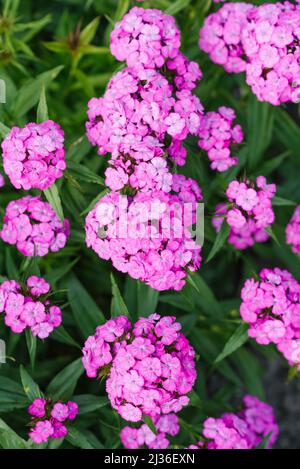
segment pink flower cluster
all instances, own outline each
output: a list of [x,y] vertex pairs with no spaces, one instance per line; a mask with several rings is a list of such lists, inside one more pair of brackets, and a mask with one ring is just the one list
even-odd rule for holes
[[254,396],[246,395],[243,399],[243,408],[238,414],[230,413],[225,413],[219,418],[209,418],[204,421],[203,435],[203,439],[195,445],[189,446],[189,449],[254,449],[263,441],[265,437],[269,437],[268,439],[267,448],[271,448],[278,436],[279,429],[275,419],[272,407],[262,402]]
[[54,439],[64,438],[68,434],[68,430],[65,424],[68,421],[73,421],[76,417],[78,413],[78,407],[76,403],[72,401],[68,401],[67,403],[57,402],[53,403],[51,399],[47,400],[43,398],[36,398],[29,407],[28,411],[32,418],[30,425],[32,428],[29,433],[29,436],[34,443],[39,444],[47,442],[50,437]]
[[156,429],[156,434],[151,430],[147,424],[144,424],[138,428],[126,427],[121,430],[120,436],[123,446],[128,449],[138,449],[142,447],[146,447],[152,449],[164,449],[169,446],[170,442],[166,436],[168,435],[173,436],[177,435],[179,431],[179,422],[178,417],[174,414],[168,414],[155,417],[154,422]]
[[48,120],[40,124],[34,123],[29,123],[23,128],[13,127],[2,143],[3,159],[4,169],[14,187],[18,189],[22,188],[28,190],[33,188],[42,190],[46,189],[54,183],[56,179],[61,177],[66,166],[65,160],[64,141],[64,133],[60,126],[51,120]]
[[116,23],[115,27],[111,34],[110,48],[112,53],[118,61],[126,61],[127,65],[132,68],[141,67],[154,69],[160,68],[165,64],[166,60],[175,58],[179,51],[180,45],[180,32],[173,17],[165,14],[161,11],[156,9],[145,9],[137,7],[133,7],[122,19],[120,22]]
[[199,136],[200,136],[199,145],[203,150],[207,151],[209,159],[211,160],[211,168],[222,172],[237,164],[237,157],[231,157],[230,147],[234,144],[238,144],[242,142],[243,138],[243,132],[240,125],[233,125],[233,122],[236,116],[234,110],[226,107],[220,107],[217,112],[209,112],[205,114],[200,123]]
[[221,65],[229,72],[237,72],[246,71],[246,80],[259,100],[269,102],[274,105],[279,105],[284,102],[299,102],[300,96],[300,67],[299,63],[300,51],[299,41],[300,37],[300,7],[288,2],[272,4],[264,4],[258,7],[242,3],[225,4],[218,12],[209,16],[200,32],[200,38],[199,45],[205,52],[209,53],[212,60]]
[[83,349],[83,364],[89,377],[102,376],[107,375],[106,389],[112,405],[125,420],[139,422],[144,414],[155,418],[161,415],[179,412],[190,401],[186,394],[191,391],[196,378],[195,363],[195,352],[184,335],[180,332],[181,326],[173,316],[162,317],[157,314],[153,314],[147,318],[140,318],[132,327],[128,319],[123,316],[110,320],[102,326],[98,327],[95,335],[88,338]]
[[226,194],[229,200],[228,204],[219,204],[216,208],[216,212],[213,221],[213,225],[218,232],[225,218],[230,227],[229,242],[238,249],[244,249],[252,245],[256,242],[265,242],[269,237],[266,228],[270,227],[274,221],[275,217],[271,201],[275,194],[276,188],[275,184],[267,184],[264,176],[260,176],[256,178],[256,184],[252,184],[248,179],[242,182],[235,180],[230,183],[227,189]]
[[4,186],[5,184],[5,180],[2,174],[0,172],[0,188]]
[[7,205],[4,220],[4,224],[0,234],[3,241],[11,245],[16,245],[19,252],[26,256],[45,256],[49,251],[56,252],[65,246],[69,232],[69,222],[65,219],[64,225],[60,220],[49,203],[42,201],[39,197],[25,196],[25,197],[12,201]]
[[205,20],[204,25],[200,30],[199,43],[199,47],[208,54],[213,62],[223,66],[226,71],[230,73],[236,73],[246,71],[247,62],[245,56],[242,40],[242,35],[243,29],[247,23],[247,14],[254,9],[253,5],[245,3],[226,3],[219,11],[208,16]]
[[298,205],[294,212],[294,213],[291,219],[286,228],[286,242],[292,246],[293,253],[300,254],[300,205]]
[[291,365],[297,365],[300,370],[300,285],[288,271],[277,268],[273,269],[265,269],[261,271],[258,279],[247,279],[241,293],[242,302],[240,308],[240,313],[244,321],[248,322],[250,326],[248,332],[249,336],[255,339],[257,343],[265,345],[273,342]]
[[26,285],[22,286],[17,281],[4,281],[0,286],[0,313],[4,313],[4,323],[15,333],[20,333],[24,331],[26,327],[30,328],[32,335],[43,339],[47,338],[52,331],[62,323],[62,314],[60,308],[51,304],[47,297],[50,290],[50,285],[42,278],[32,276],[27,279]]
[[172,69],[178,74],[177,68],[181,73],[176,84],[182,88],[176,91],[164,76],[154,70],[144,70],[137,73],[131,69],[124,69],[112,78],[103,98],[92,98],[88,104],[89,108],[88,113],[89,120],[86,125],[88,138],[93,145],[97,145],[99,155],[111,153],[110,166],[106,172],[106,185],[112,190],[122,190],[126,185],[138,190],[161,190],[170,191],[171,177],[169,170],[170,163],[166,160],[168,156],[178,164],[184,164],[186,149],[182,146],[182,142],[189,133],[197,135],[199,131],[200,119],[202,112],[202,106],[198,98],[192,95],[189,89],[191,81],[199,78],[200,72],[197,65],[192,63],[186,67],[186,61],[179,55],[172,63]]
[[135,279],[139,279],[159,291],[171,289],[180,290],[184,287],[187,270],[194,271],[200,266],[201,258],[200,253],[201,249],[189,229],[196,221],[196,202],[202,198],[198,185],[191,179],[187,179],[181,175],[173,175],[172,190],[177,193],[169,194],[161,191],[148,193],[139,192],[133,197],[128,197],[113,192],[103,197],[89,214],[86,219],[86,238],[87,246],[92,248],[100,258],[107,260],[111,259],[113,266],[120,271],[128,274]]
[[133,7],[115,27],[111,35],[111,50],[118,60],[126,60],[128,67],[115,75],[110,81],[106,92],[102,98],[92,98],[88,104],[88,121],[86,125],[88,139],[93,145],[97,145],[99,155],[111,153],[110,165],[106,172],[106,184],[111,190],[116,191],[129,188],[133,191],[170,191],[172,182],[170,168],[172,160],[183,166],[187,152],[182,143],[188,134],[198,135],[203,108],[198,98],[191,93],[202,74],[197,63],[191,62],[179,51],[180,43],[180,33],[175,24],[174,18],[158,10]]

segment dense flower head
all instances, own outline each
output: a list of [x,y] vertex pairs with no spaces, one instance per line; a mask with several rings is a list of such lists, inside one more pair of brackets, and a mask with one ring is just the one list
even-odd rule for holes
[[294,212],[292,217],[286,228],[286,242],[290,245],[291,245],[293,252],[297,254],[300,254],[300,205],[298,205]]
[[253,5],[245,3],[226,3],[219,11],[210,15],[206,18],[203,26],[200,30],[199,47],[208,54],[213,62],[223,66],[226,71],[230,73],[235,73],[242,72],[246,70],[247,63],[244,56],[244,48],[242,42],[242,32],[244,27],[247,22],[247,13],[254,9]]
[[200,47],[210,54],[211,59],[215,62],[222,65],[229,72],[237,72],[246,71],[246,80],[254,93],[260,101],[267,101],[274,105],[279,105],[284,102],[300,102],[300,67],[299,63],[300,49],[299,41],[300,37],[300,7],[288,2],[273,4],[267,3],[257,7],[241,3],[231,4],[226,4],[217,12],[207,18],[204,26],[200,32]]
[[4,323],[15,333],[21,333],[28,327],[31,331],[32,335],[43,339],[47,338],[56,327],[60,326],[62,319],[62,313],[59,307],[51,304],[47,297],[50,291],[50,285],[42,278],[35,276],[30,276],[24,285],[12,280],[3,281],[0,285],[0,314],[4,312]]
[[201,258],[200,253],[201,249],[189,229],[196,223],[197,201],[202,199],[201,192],[196,182],[181,175],[173,175],[173,181],[172,188],[175,193],[153,192],[148,193],[138,192],[134,197],[128,197],[112,192],[102,198],[91,211],[86,218],[86,240],[87,246],[92,248],[100,258],[107,260],[111,259],[113,265],[116,269],[144,282],[153,288],[161,291],[170,289],[181,290],[185,284],[186,270],[194,271],[200,266]]
[[[132,327],[126,317],[120,316],[97,328],[95,336],[91,336],[87,339],[83,352],[83,364],[89,377],[107,375],[106,388],[111,404],[126,421],[139,422],[144,414],[156,418],[162,414],[178,413],[190,401],[186,394],[191,391],[196,378],[195,363],[195,352],[184,335],[180,332],[181,326],[173,316],[162,317],[157,314],[153,314],[146,318],[141,317]],[[158,425],[161,432],[166,433],[167,423],[162,421]]]
[[29,435],[30,439],[36,444],[40,444],[48,441],[50,437],[56,439],[65,437],[68,433],[66,423],[75,419],[78,413],[78,406],[74,401],[69,401],[66,403],[59,402],[54,402],[50,399],[46,399],[41,397],[42,398],[36,398],[29,407],[28,411],[32,419],[30,424],[31,428]]
[[[87,136],[91,143],[98,146],[98,151],[100,155],[111,153],[110,166],[106,172],[106,184],[113,190],[119,190],[128,185],[137,189],[141,187],[154,190],[159,190],[169,183],[169,163],[166,159],[170,159],[178,164],[184,164],[186,151],[181,142],[190,134],[197,135],[203,108],[198,98],[192,95],[188,85],[197,74],[197,65],[193,68],[190,62],[191,71],[187,74],[185,61],[181,61],[181,55],[169,66],[182,72],[184,77],[178,75],[173,86],[163,75],[154,70],[141,71],[137,73],[131,69],[127,68],[119,72],[111,79],[106,92],[102,98],[92,98],[88,104],[88,116],[89,120],[86,124]],[[145,173],[148,179],[145,184]]]
[[94,336],[89,336],[85,343],[83,350],[83,363],[87,376],[91,378],[95,378],[98,376],[99,370],[112,362],[113,358],[112,349],[112,345],[117,343],[119,341],[125,340],[129,338],[129,334],[131,327],[130,321],[124,316],[119,316],[119,317],[108,320],[105,324],[97,327]]
[[279,430],[275,418],[272,407],[253,396],[245,395],[243,401],[243,407],[241,411],[237,413],[226,413],[218,418],[208,418],[204,421],[203,428],[203,436],[201,441],[188,447],[191,449],[254,449],[263,441],[265,437],[269,437],[267,447],[271,448],[277,438]]
[[258,279],[247,279],[241,293],[242,302],[240,308],[240,313],[242,317],[250,326],[248,330],[249,336],[253,338],[260,344],[265,345],[271,343],[276,344],[277,348],[285,357],[291,365],[297,365],[300,370],[300,285],[288,271],[277,268],[273,269],[264,268],[260,273]]
[[137,428],[133,428],[128,426],[123,428],[120,434],[121,441],[124,447],[128,449],[137,449],[145,447],[152,449],[164,449],[168,447],[170,443],[166,435],[174,436],[178,434],[179,430],[179,418],[174,414],[168,414],[155,417],[153,422],[156,428],[156,435],[146,423]]
[[29,123],[23,128],[13,127],[2,143],[3,161],[4,169],[12,184],[15,188],[28,190],[33,188],[37,189],[44,190],[51,186],[56,180],[61,177],[66,167],[64,146],[64,133],[60,126],[51,120],[40,123]]
[[227,189],[226,194],[228,200],[228,204],[222,203],[217,205],[215,214],[213,220],[213,225],[218,232],[225,219],[230,228],[228,242],[238,249],[244,249],[251,246],[256,242],[263,242],[269,239],[269,235],[265,229],[270,227],[274,221],[275,217],[271,200],[275,196],[276,188],[276,184],[267,184],[265,176],[257,176],[255,184],[247,180],[240,182],[235,180],[230,183]]
[[132,68],[148,68],[152,69],[157,68],[161,68],[169,58],[174,59],[179,52],[180,44],[180,32],[176,25],[174,17],[168,15],[157,9],[145,9],[137,7],[133,7],[115,26],[110,38],[110,45],[111,53],[120,61],[126,61],[127,65]]
[[49,203],[42,201],[40,197],[27,196],[10,202],[6,208],[3,227],[0,233],[1,239],[11,245],[16,245],[19,252],[26,256],[45,256],[49,251],[53,252],[57,252],[65,246],[69,232],[69,223],[66,219],[63,224]]
[[222,172],[237,164],[237,157],[232,157],[230,147],[234,144],[238,144],[242,142],[243,138],[243,132],[241,126],[237,124],[233,125],[236,116],[233,109],[225,107],[220,107],[217,112],[209,112],[205,114],[200,123],[199,134],[200,139],[199,144],[200,148],[206,151],[211,162],[211,168],[218,171]]

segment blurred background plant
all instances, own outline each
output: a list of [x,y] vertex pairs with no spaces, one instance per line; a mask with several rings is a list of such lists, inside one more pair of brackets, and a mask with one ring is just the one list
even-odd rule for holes
[[[50,447],[113,448],[120,447],[119,431],[124,424],[107,403],[103,384],[84,377],[80,357],[80,349],[85,339],[106,318],[128,312],[133,319],[156,311],[177,316],[200,357],[198,361],[198,379],[188,408],[181,413],[181,431],[174,444],[185,447],[201,432],[201,423],[207,415],[219,415],[231,407],[247,391],[278,406],[275,411],[285,433],[279,440],[279,446],[297,446],[297,432],[288,423],[287,408],[282,404],[290,391],[296,395],[299,385],[299,378],[294,369],[290,369],[272,347],[259,347],[249,340],[239,315],[240,288],[245,278],[265,266],[280,266],[288,269],[300,280],[299,260],[285,243],[284,229],[300,199],[299,171],[300,151],[299,109],[297,105],[276,107],[257,101],[245,83],[243,75],[228,75],[198,49],[198,32],[205,16],[219,7],[210,0],[156,0],[140,3],[127,0],[39,0],[2,0],[0,14],[0,77],[6,83],[6,104],[0,104],[0,133],[3,138],[9,126],[22,125],[47,115],[65,129],[68,167],[62,179],[45,194],[57,211],[71,221],[71,233],[66,249],[39,259],[24,259],[16,250],[0,242],[0,281],[41,272],[56,291],[55,300],[63,310],[63,325],[44,342],[38,341],[28,334],[17,335],[8,332],[0,315],[0,335],[7,343],[7,364],[0,366],[0,447],[28,447],[26,440],[27,407],[38,387],[59,399],[73,397],[80,407],[79,416],[65,441],[50,442]],[[102,261],[90,250],[85,247],[84,226],[85,215],[106,190],[102,180],[107,158],[98,156],[85,137],[86,104],[89,97],[102,95],[111,76],[121,68],[109,52],[109,36],[113,26],[133,4],[161,9],[175,16],[181,29],[183,52],[191,59],[199,63],[204,75],[196,91],[208,111],[223,105],[233,106],[245,133],[245,142],[240,149],[238,166],[221,175],[209,170],[208,160],[192,138],[187,142],[188,154],[187,163],[182,172],[195,178],[203,190],[205,205],[205,240],[202,268],[191,277],[181,293],[158,293],[145,285],[113,271],[109,262]],[[229,180],[245,174],[250,177],[262,174],[279,186],[275,201],[276,221],[272,229],[270,241],[240,253],[218,238],[218,249],[215,245],[216,236],[211,224],[214,207],[220,200]],[[7,203],[26,194],[12,188],[6,179],[6,185],[0,189],[0,214],[2,220]],[[277,380],[272,393],[270,380]],[[289,431],[293,440],[286,438]]]

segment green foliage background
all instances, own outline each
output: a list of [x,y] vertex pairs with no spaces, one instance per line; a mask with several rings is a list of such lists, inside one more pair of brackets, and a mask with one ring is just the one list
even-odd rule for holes
[[[240,288],[245,278],[265,266],[280,266],[288,269],[300,280],[299,261],[285,243],[284,230],[296,203],[300,202],[299,170],[300,166],[300,136],[297,105],[276,107],[257,101],[245,83],[243,75],[228,75],[198,49],[198,32],[205,16],[218,7],[209,0],[160,0],[146,1],[139,6],[159,8],[175,16],[182,31],[182,50],[191,59],[199,63],[204,75],[196,91],[207,110],[215,110],[220,104],[234,107],[245,132],[245,142],[240,148],[238,166],[222,175],[209,170],[208,159],[199,149],[194,139],[187,141],[188,159],[182,172],[195,178],[203,190],[206,218],[203,264],[200,270],[191,276],[182,292],[158,293],[146,286],[114,271],[109,262],[102,261],[84,245],[84,216],[104,191],[103,176],[107,158],[98,156],[85,137],[86,103],[93,96],[101,96],[109,79],[120,67],[109,52],[109,35],[113,25],[135,2],[127,0],[39,0],[2,0],[0,11],[0,78],[5,80],[7,87],[7,103],[0,105],[0,131],[3,137],[8,127],[25,125],[29,121],[43,118],[47,111],[65,129],[68,167],[63,178],[45,195],[58,211],[71,221],[71,234],[66,249],[41,259],[26,259],[0,240],[0,280],[21,278],[31,273],[41,273],[50,281],[55,292],[54,300],[64,309],[63,325],[44,342],[34,340],[30,335],[9,333],[1,318],[0,335],[7,343],[7,364],[0,367],[0,447],[35,447],[26,440],[28,417],[26,409],[31,399],[42,391],[56,398],[74,398],[80,405],[80,413],[65,441],[52,441],[48,447],[120,448],[119,432],[124,423],[106,401],[104,383],[87,379],[83,374],[80,349],[86,337],[93,332],[96,326],[112,315],[127,314],[133,319],[157,311],[163,314],[175,314],[199,355],[197,364],[198,378],[189,407],[180,414],[181,430],[172,445],[183,447],[195,440],[200,432],[203,419],[209,415],[217,415],[232,408],[232,404],[246,392],[266,398],[262,379],[266,361],[281,359],[272,347],[259,347],[249,340],[238,313]],[[219,238],[217,248],[210,254],[216,238],[211,222],[214,206],[221,200],[228,181],[237,176],[246,174],[251,177],[261,174],[279,185],[276,200],[276,219],[270,241],[239,253]],[[0,219],[8,202],[26,194],[15,190],[8,184],[0,190]],[[285,367],[290,380],[295,372]]]

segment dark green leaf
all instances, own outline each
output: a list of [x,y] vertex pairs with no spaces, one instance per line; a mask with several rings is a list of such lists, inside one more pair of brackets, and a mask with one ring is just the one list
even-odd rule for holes
[[81,331],[84,338],[86,338],[90,335],[94,333],[96,327],[104,322],[105,318],[102,312],[90,295],[77,278],[73,273],[69,278],[68,287],[68,297],[74,317],[78,326]]
[[248,326],[245,322],[237,328],[233,334],[226,343],[222,352],[219,354],[215,360],[216,364],[220,362],[230,355],[242,346],[248,339]]
[[57,374],[50,383],[47,389],[47,394],[52,398],[56,400],[63,399],[65,400],[71,397],[74,391],[77,384],[78,380],[84,371],[81,357],[70,364]]

